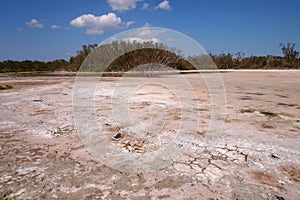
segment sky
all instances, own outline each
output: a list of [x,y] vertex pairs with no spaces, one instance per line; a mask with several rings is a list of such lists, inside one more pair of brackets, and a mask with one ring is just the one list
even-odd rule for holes
[[300,0],[294,0],[187,0],[0,0],[0,61],[7,60],[33,60],[50,61],[56,59],[68,59],[72,56],[76,55],[76,51],[81,49],[81,45],[100,43],[116,34],[136,28],[147,27],[162,27],[183,33],[192,38],[213,54],[245,52],[247,56],[256,55],[282,55],[279,43],[292,42],[296,44],[296,50],[300,50]]

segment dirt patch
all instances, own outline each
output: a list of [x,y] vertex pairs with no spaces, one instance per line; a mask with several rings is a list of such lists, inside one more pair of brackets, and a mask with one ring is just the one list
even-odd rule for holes
[[252,172],[251,173],[251,177],[258,182],[262,184],[266,184],[268,185],[277,187],[281,189],[284,187],[280,186],[275,176],[270,173],[266,172],[258,171],[254,171]]
[[154,188],[168,188],[175,189],[180,187],[187,183],[193,182],[192,181],[191,177],[183,176],[169,176],[162,180],[157,181],[157,182],[154,186]]
[[300,182],[300,167],[298,166],[286,165],[288,166],[281,166],[280,169],[281,170],[287,173],[288,173],[290,180],[294,181],[295,182]]

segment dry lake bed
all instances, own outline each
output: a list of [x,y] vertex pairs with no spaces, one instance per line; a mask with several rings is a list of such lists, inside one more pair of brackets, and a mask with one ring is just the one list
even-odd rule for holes
[[[170,156],[176,154],[180,155],[169,164],[158,170],[147,170],[132,174],[125,164],[123,171],[117,163],[115,168],[110,160],[117,158],[112,152],[104,152],[102,147],[98,157],[83,143],[82,127],[77,128],[74,106],[74,96],[76,77],[52,76],[16,77],[0,77],[0,84],[10,84],[14,88],[0,91],[0,199],[184,199],[279,199],[300,199],[300,71],[290,71],[233,71],[220,73],[223,83],[224,98],[216,102],[226,102],[223,119],[221,132],[212,136],[207,136],[213,117],[212,92],[206,84],[205,77],[212,78],[215,73],[191,74],[174,74],[149,77],[102,77],[93,93],[94,101],[93,105],[95,125],[101,136],[106,140],[96,141],[102,138],[95,135],[94,145],[110,146],[121,151],[124,158],[134,155],[139,156],[151,154],[167,147],[172,140],[176,140],[176,135],[182,124],[190,130],[189,134],[195,139],[183,141],[189,146],[184,151],[170,152]],[[96,79],[92,77],[81,77],[81,83],[89,85]],[[122,91],[131,91],[129,96],[122,102]],[[84,108],[81,114],[88,119]],[[188,87],[184,87],[183,81],[189,82]],[[125,111],[128,117],[118,114]],[[87,130],[93,126],[87,122]],[[126,124],[127,117],[131,123]],[[176,89],[171,90],[168,85]],[[188,92],[193,92],[193,97]]]

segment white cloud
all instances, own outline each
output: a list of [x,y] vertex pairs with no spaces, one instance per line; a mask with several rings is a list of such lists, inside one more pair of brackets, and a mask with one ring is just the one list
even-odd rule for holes
[[149,8],[149,4],[147,3],[143,3],[142,10],[147,10]]
[[126,27],[128,27],[134,24],[136,22],[132,21],[130,21],[126,23]]
[[151,24],[150,24],[146,22],[144,26],[141,28],[131,31],[129,35],[125,38],[121,40],[126,41],[132,42],[135,41],[139,43],[148,42],[150,41],[154,43],[162,43],[160,39],[157,38],[159,38],[164,34],[167,32],[164,30],[150,28]]
[[151,24],[147,22],[146,22],[143,27],[151,27]]
[[133,24],[133,21],[128,22],[126,23],[122,22],[121,18],[119,17],[114,13],[110,13],[99,16],[96,16],[92,14],[85,14],[78,17],[74,19],[70,22],[70,26],[71,25],[78,28],[84,28],[86,29],[86,33],[90,35],[97,35],[102,34],[107,30],[117,29],[123,27],[127,27]]
[[51,29],[60,29],[62,27],[58,25],[53,25],[52,24]]
[[18,27],[17,30],[17,31],[22,32],[23,30],[23,28],[22,27]]
[[124,41],[125,41],[133,43],[135,41],[138,43],[150,42],[157,43],[161,43],[161,41],[157,38],[154,37],[154,38],[145,39],[137,37],[128,37],[130,38],[125,38],[121,40]]
[[163,0],[160,4],[159,3],[157,7],[156,5],[156,9],[171,10],[171,7],[169,3],[169,0]]
[[30,22],[26,22],[26,25],[33,28],[42,28],[45,26],[43,24],[36,19],[33,18],[33,20],[32,18]]
[[110,5],[113,10],[120,11],[126,11],[136,8],[136,2],[141,1],[139,0],[107,0],[107,3]]
[[[149,39],[147,38],[153,38],[161,35],[165,33],[166,32],[165,30],[153,29],[146,26],[143,27],[133,32],[133,34],[137,37]],[[150,25],[146,23],[145,25]]]

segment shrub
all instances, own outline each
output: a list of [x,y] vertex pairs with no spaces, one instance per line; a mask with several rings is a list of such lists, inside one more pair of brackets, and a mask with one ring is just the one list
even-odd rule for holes
[[2,85],[0,83],[0,90],[3,90],[12,89],[13,87],[14,86],[6,84]]

